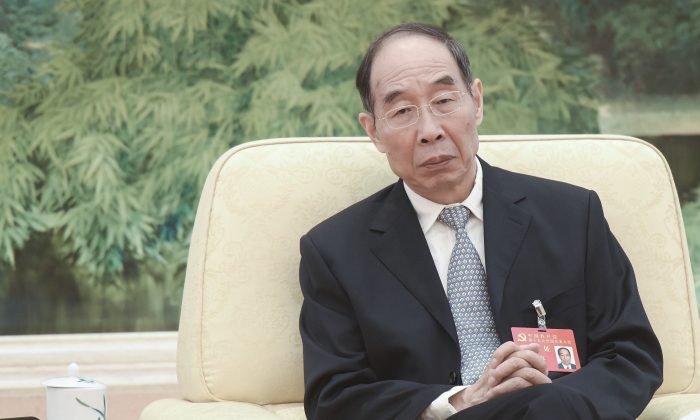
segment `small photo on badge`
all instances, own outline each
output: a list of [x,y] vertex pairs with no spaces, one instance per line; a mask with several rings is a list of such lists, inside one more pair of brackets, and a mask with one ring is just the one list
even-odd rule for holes
[[570,370],[576,370],[577,368],[576,362],[574,358],[574,352],[572,347],[564,346],[555,346],[555,351],[557,359],[558,367],[559,369]]

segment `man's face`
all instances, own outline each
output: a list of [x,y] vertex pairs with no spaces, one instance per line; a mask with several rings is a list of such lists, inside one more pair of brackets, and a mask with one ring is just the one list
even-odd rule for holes
[[563,365],[569,365],[571,361],[571,357],[569,352],[568,350],[564,348],[560,348],[558,352],[559,354],[560,359]]
[[[462,78],[458,65],[446,47],[436,40],[421,35],[397,35],[385,41],[375,58],[372,67],[370,85],[374,102],[374,116],[368,113],[360,113],[359,121],[380,152],[385,153],[392,171],[417,193],[435,202],[447,204],[463,201],[472,189],[476,168],[475,156],[479,145],[477,129],[483,119],[482,84],[477,78],[472,84],[472,95],[466,92],[461,109],[452,114],[438,117],[432,114],[427,106],[430,100],[443,93],[453,91],[467,92],[467,87]],[[404,105],[416,105],[420,107],[420,117],[416,123],[405,128],[395,129],[388,126],[386,120],[379,119],[388,111]]]

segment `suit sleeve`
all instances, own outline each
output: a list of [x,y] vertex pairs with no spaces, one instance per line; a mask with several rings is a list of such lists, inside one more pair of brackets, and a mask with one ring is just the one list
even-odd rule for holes
[[300,316],[300,331],[303,344],[305,393],[304,403],[306,415],[309,420],[376,419],[416,419],[427,406],[442,393],[450,389],[449,385],[429,385],[410,381],[379,378],[368,362],[361,329],[355,316],[351,300],[334,274],[331,267],[323,257],[308,235],[301,238],[300,284],[304,300]]
[[556,380],[557,384],[577,389],[589,397],[603,419],[624,419],[637,418],[662,382],[662,354],[660,345],[651,327],[641,302],[631,264],[606,223],[599,197],[592,191],[589,197],[589,214],[587,230],[587,237],[585,282],[586,286],[587,362],[580,370]]

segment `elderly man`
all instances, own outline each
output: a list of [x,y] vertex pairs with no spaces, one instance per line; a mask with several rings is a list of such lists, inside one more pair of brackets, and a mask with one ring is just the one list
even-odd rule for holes
[[[469,61],[462,47],[440,29],[424,24],[405,24],[389,29],[370,45],[356,77],[365,110],[358,120],[400,180],[318,225],[301,239],[300,281],[304,298],[299,324],[304,347],[305,409],[309,419],[497,419],[517,418],[548,419],[576,418],[633,419],[641,412],[662,380],[661,350],[642,307],[630,263],[609,229],[596,193],[567,184],[517,174],[493,167],[477,157],[479,142],[477,130],[484,116],[482,81],[472,78]],[[538,298],[546,309],[549,328],[571,331],[582,367],[571,373],[549,372],[539,344],[514,344],[510,327],[531,327],[536,316],[531,303]]]

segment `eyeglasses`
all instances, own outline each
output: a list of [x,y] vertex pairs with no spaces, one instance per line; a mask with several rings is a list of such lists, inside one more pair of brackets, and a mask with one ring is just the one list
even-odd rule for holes
[[465,93],[460,91],[451,91],[439,95],[430,100],[428,104],[420,106],[414,105],[406,105],[394,108],[386,112],[384,116],[377,119],[385,120],[388,126],[393,129],[401,129],[415,124],[420,119],[420,109],[427,106],[434,116],[441,117],[457,112],[463,105]]

